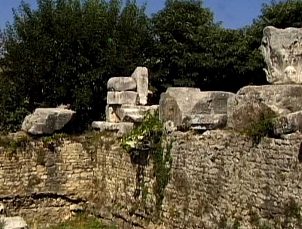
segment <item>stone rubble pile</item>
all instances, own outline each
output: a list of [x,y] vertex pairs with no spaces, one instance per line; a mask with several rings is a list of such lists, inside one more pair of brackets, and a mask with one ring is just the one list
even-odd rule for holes
[[130,77],[114,77],[109,79],[107,83],[107,96],[106,117],[106,121],[94,121],[92,124],[92,128],[97,129],[101,131],[116,131],[118,135],[122,136],[123,135],[130,132],[134,128],[135,124],[141,123],[148,112],[153,112],[158,109],[158,105],[147,106],[148,92],[149,94],[148,85],[148,69],[145,67],[137,67]]

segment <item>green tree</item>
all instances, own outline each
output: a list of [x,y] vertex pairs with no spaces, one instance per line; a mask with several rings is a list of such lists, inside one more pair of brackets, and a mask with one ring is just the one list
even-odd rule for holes
[[208,9],[203,7],[202,1],[198,0],[171,0],[166,2],[165,8],[153,17],[153,25],[154,37],[156,42],[154,55],[152,61],[152,69],[153,75],[152,82],[156,89],[163,91],[170,86],[189,86],[198,87],[204,90],[219,90],[236,91],[245,84],[249,82],[247,75],[253,66],[251,56],[252,54],[248,48],[245,32],[244,30],[230,30],[222,28],[220,24],[213,23],[213,13]]
[[[71,108],[77,111],[77,119],[79,127],[84,127],[93,120],[100,119],[105,107],[106,89],[107,80],[111,77],[123,74],[130,74],[134,67],[144,63],[148,44],[152,41],[149,35],[149,20],[144,12],[144,8],[138,7],[135,1],[127,1],[123,8],[121,1],[117,0],[106,1],[102,0],[37,0],[38,6],[36,10],[32,10],[27,4],[22,3],[18,11],[15,11],[14,23],[6,28],[7,40],[5,47],[7,51],[5,57],[1,63],[1,67],[5,69],[2,78],[15,88],[18,96],[14,97],[12,106],[16,109],[22,107],[22,110],[31,111],[37,107],[56,106],[62,103],[71,105]],[[2,98],[3,101],[0,108],[6,110],[6,98]],[[21,124],[21,117],[17,117],[15,123]]]
[[196,86],[196,79],[201,77],[201,70],[204,69],[208,61],[207,52],[207,41],[214,26],[213,19],[213,14],[207,9],[203,8],[202,1],[198,0],[185,1],[179,0],[173,1],[166,1],[165,8],[158,13],[153,18],[153,29],[155,41],[156,42],[154,55],[152,60],[154,64],[152,68],[154,76],[153,81],[155,84],[157,89],[162,90],[170,86]]

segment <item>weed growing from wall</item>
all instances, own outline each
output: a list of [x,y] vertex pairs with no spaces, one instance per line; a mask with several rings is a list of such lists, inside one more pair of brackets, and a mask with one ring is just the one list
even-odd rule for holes
[[54,152],[57,147],[63,144],[64,140],[67,136],[66,134],[62,133],[56,133],[54,134],[49,136],[43,137],[41,139],[45,148],[47,148],[52,152]]
[[[143,122],[128,135],[122,139],[122,145],[125,150],[129,153],[131,158],[134,163],[139,165],[138,167],[141,171],[141,166],[145,167],[148,163],[150,158],[153,162],[153,170],[155,178],[155,182],[153,186],[153,192],[155,196],[156,203],[155,204],[155,214],[158,218],[160,215],[161,209],[164,197],[165,189],[169,181],[172,162],[171,151],[172,143],[164,129],[163,123],[159,120],[157,111],[153,114],[147,114]],[[145,190],[145,188],[143,187],[140,189]],[[144,181],[140,182],[144,185]]]
[[2,219],[0,219],[0,229],[5,229],[5,221]]
[[274,127],[275,123],[274,118],[273,116],[266,116],[268,117],[263,116],[260,120],[253,122],[246,127],[243,132],[245,134],[250,137],[255,144],[259,144],[262,138],[269,136],[270,137],[274,136]]
[[20,150],[25,150],[30,140],[30,138],[26,135],[15,137],[7,135],[3,136],[0,136],[0,147],[3,147],[9,158],[13,158],[17,159],[17,151]]

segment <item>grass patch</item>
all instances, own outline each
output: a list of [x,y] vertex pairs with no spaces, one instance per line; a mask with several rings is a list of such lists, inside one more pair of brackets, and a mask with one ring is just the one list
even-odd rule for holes
[[0,147],[2,147],[7,154],[9,158],[13,158],[13,157],[17,158],[17,152],[21,150],[21,151],[26,149],[27,146],[30,141],[30,138],[26,135],[22,135],[18,137],[14,137],[7,135],[3,136],[0,136]]
[[49,229],[117,229],[117,227],[112,225],[110,226],[104,224],[94,217],[85,215],[78,215],[63,223],[61,223],[57,225],[49,227]]

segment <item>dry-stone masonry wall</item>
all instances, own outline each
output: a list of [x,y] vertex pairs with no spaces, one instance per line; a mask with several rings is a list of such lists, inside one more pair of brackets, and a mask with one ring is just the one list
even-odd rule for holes
[[163,224],[162,228],[225,228],[227,224],[232,226],[240,224],[244,228],[258,228],[262,225],[269,224],[276,228],[280,225],[287,229],[290,222],[297,226],[300,222],[297,210],[302,203],[302,164],[299,163],[298,156],[302,135],[298,133],[287,135],[287,139],[277,139],[265,138],[256,146],[249,138],[237,133],[224,130],[214,130],[200,134],[176,132],[171,136],[174,140],[171,152],[173,160],[170,181],[165,191],[161,220],[150,224],[150,219],[154,219],[154,202],[152,164],[143,158],[137,161],[131,159],[127,153],[121,149],[118,139],[114,136],[107,136],[97,133],[65,138],[45,138],[33,140],[18,148],[10,147],[2,148],[0,155],[0,201],[6,205],[9,215],[22,215],[31,226],[36,222],[48,223],[66,219],[75,211],[86,210],[107,220],[117,220],[121,228],[133,228],[139,225],[145,228],[154,228],[156,224]]

